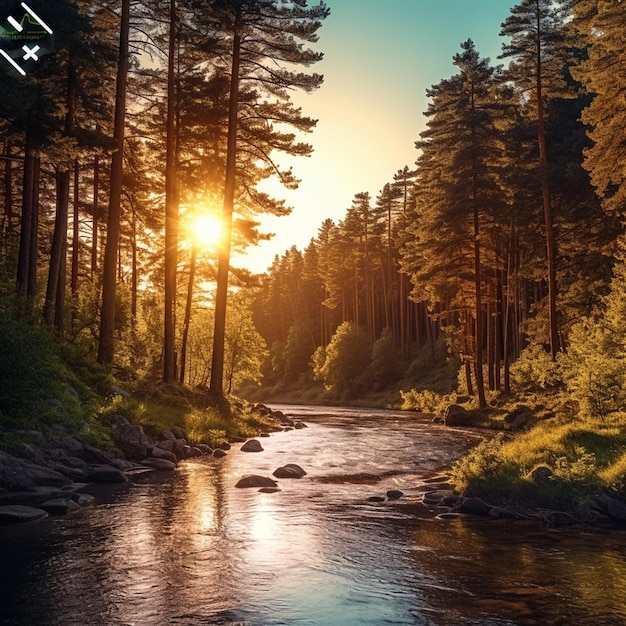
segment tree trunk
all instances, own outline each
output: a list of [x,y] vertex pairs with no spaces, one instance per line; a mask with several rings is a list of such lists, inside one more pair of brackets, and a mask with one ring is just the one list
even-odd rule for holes
[[104,257],[102,298],[98,361],[102,364],[109,365],[113,363],[114,347],[116,281],[116,271],[120,231],[123,158],[125,130],[126,94],[126,87],[129,64],[129,40],[130,0],[122,0],[118,66],[117,70],[114,132],[115,150],[112,155],[111,162],[110,191],[107,224],[107,237]]
[[222,227],[224,231],[223,242],[219,249],[218,258],[216,298],[212,362],[210,384],[210,392],[217,396],[223,396],[226,314],[230,263],[231,241],[236,175],[236,160],[238,117],[239,74],[241,37],[240,30],[241,15],[238,8],[235,24],[232,61],[229,108],[229,118],[227,152]]
[[192,247],[190,263],[189,278],[187,293],[185,312],[181,344],[180,371],[179,380],[180,384],[184,384],[186,371],[187,348],[192,309],[193,294],[195,275],[197,252],[197,248],[195,244]]
[[175,75],[176,35],[177,26],[176,21],[176,0],[170,0],[168,63],[167,95],[166,138],[165,193],[165,243],[164,266],[164,360],[163,381],[167,383],[174,382],[176,375],[175,329],[178,232],[178,200],[176,176],[176,128],[175,101],[177,97]]
[[80,169],[78,160],[74,161],[74,189],[73,220],[72,243],[71,281],[71,292],[74,297],[78,289],[79,259],[79,248],[80,244],[79,237],[79,179]]
[[70,178],[70,170],[56,171],[56,192],[57,196],[55,222],[50,258],[46,295],[43,312],[44,322],[50,326],[55,325],[59,331],[60,329],[56,321],[57,299],[60,295],[63,300],[64,291],[59,288],[60,283],[65,283],[65,279],[63,258],[66,248],[68,221]]
[[92,238],[91,261],[91,281],[93,282],[97,270],[98,250],[99,209],[99,156],[95,154],[94,161],[93,199],[92,210]]
[[539,158],[543,205],[546,244],[548,277],[547,278],[548,286],[550,345],[551,354],[553,361],[560,350],[560,340],[558,332],[557,307],[556,303],[557,291],[556,268],[556,254],[553,227],[553,220],[549,180],[545,128],[545,116],[542,89],[542,62],[541,45],[539,37],[540,33],[540,12],[537,10],[537,41],[536,64],[537,69],[536,76]]
[[17,275],[17,294],[23,297],[27,296],[29,281],[29,267],[31,260],[32,235],[33,215],[33,196],[35,161],[33,153],[33,133],[31,115],[29,114],[26,132],[25,151],[22,190],[22,206],[20,230],[20,240]]

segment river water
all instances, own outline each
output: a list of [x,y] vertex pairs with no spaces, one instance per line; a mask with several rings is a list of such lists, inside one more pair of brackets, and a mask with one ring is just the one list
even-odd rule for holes
[[[51,518],[32,524],[0,528],[0,624],[66,626],[119,625],[150,626],[211,624],[256,626],[511,625],[614,626],[626,624],[626,533],[588,528],[547,529],[525,523],[492,521],[476,518],[441,519],[417,502],[423,483],[480,439],[480,434],[468,429],[448,429],[393,411],[284,406],[278,408],[306,422],[309,428],[262,437],[263,453],[245,453],[234,447],[224,459],[201,458],[184,462],[175,473],[143,473],[124,486],[97,488],[95,505],[63,518]],[[279,480],[280,491],[271,494],[233,486],[245,474],[271,475],[278,466],[296,462],[308,472],[301,480]],[[398,501],[370,502],[368,497],[385,495],[388,489],[401,489],[406,495]]]

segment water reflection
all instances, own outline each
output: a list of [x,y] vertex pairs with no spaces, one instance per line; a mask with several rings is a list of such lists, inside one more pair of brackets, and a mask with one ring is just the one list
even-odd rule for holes
[[[263,441],[265,452],[247,454],[234,450],[223,460],[204,458],[184,463],[174,475],[150,473],[136,478],[133,485],[98,489],[98,507],[24,527],[0,528],[0,624],[163,626],[211,624],[262,626],[380,626],[386,624],[439,626],[551,624],[597,626],[626,624],[626,604],[622,591],[626,582],[626,551],[622,534],[590,530],[547,531],[531,526],[473,519],[441,520],[415,502],[421,480],[453,459],[480,436],[470,431],[446,430],[393,413],[305,410],[310,429],[275,435]],[[240,476],[251,473],[267,475],[284,463],[300,463],[309,474],[302,480],[280,481],[281,492],[270,494],[233,488]],[[369,503],[367,498],[393,487],[404,489],[406,498],[392,503]]]

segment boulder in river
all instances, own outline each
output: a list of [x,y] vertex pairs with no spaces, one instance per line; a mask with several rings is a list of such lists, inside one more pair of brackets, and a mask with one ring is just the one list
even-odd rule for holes
[[43,509],[17,504],[14,505],[0,506],[0,524],[8,524],[19,523],[37,520],[48,516],[47,514]]
[[258,475],[246,475],[239,480],[234,487],[241,488],[277,488],[277,482],[270,478]]
[[278,478],[287,479],[293,478],[294,479],[299,479],[306,475],[307,473],[303,468],[298,465],[294,464],[287,464],[276,469],[273,473],[274,476]]
[[252,439],[245,442],[243,446],[241,447],[241,451],[248,452],[260,452],[264,450],[260,442],[256,439]]

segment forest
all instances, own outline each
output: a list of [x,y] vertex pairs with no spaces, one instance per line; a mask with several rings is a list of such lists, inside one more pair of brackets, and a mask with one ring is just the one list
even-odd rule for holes
[[[0,127],[2,146],[0,249],[3,388],[14,390],[0,404],[2,415],[17,415],[23,366],[44,330],[72,366],[130,386],[146,380],[226,396],[233,393],[266,399],[313,388],[319,401],[354,402],[376,391],[391,405],[430,411],[443,400],[463,397],[477,410],[497,405],[499,398],[535,393],[559,394],[570,413],[599,419],[623,410],[626,400],[625,274],[621,217],[626,205],[622,34],[626,19],[619,5],[595,0],[521,0],[502,25],[502,54],[496,62],[483,57],[469,38],[453,58],[455,73],[429,88],[426,130],[414,138],[416,163],[402,166],[376,196],[357,191],[341,222],[323,218],[305,250],[288,249],[261,275],[236,266],[230,257],[268,237],[260,230],[260,215],[287,215],[286,203],[259,190],[259,183],[274,176],[288,189],[299,183],[293,170],[280,168],[278,155],[309,155],[313,147],[304,140],[317,123],[291,102],[291,91],[322,89],[323,77],[310,70],[324,53],[313,49],[330,7],[301,0],[124,0],[93,3],[88,0],[29,1],[28,5],[45,24],[54,24],[53,52],[25,65],[23,73],[3,62],[0,78]],[[3,0],[3,15],[22,10]],[[12,35],[3,21],[3,46]]]

